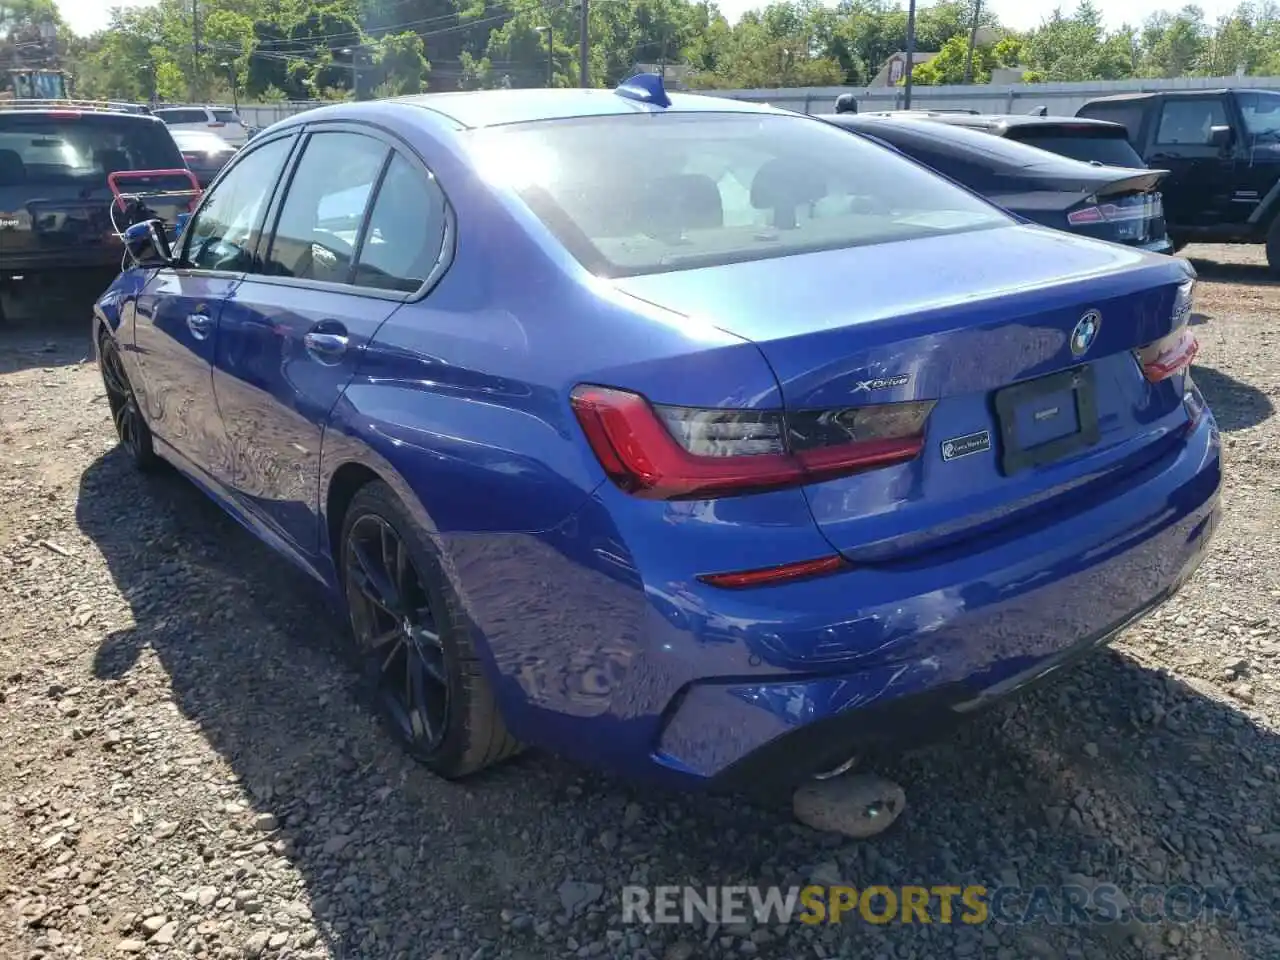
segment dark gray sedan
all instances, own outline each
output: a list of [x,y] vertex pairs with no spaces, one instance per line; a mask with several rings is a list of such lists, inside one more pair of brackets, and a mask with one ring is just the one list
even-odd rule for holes
[[193,172],[202,188],[207,188],[214,178],[239,149],[214,133],[204,131],[171,129],[170,133],[177,144],[189,169]]

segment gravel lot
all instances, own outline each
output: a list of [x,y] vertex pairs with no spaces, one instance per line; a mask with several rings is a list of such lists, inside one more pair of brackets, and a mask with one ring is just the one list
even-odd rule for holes
[[[982,719],[947,742],[881,771],[907,786],[908,810],[886,835],[856,843],[794,825],[787,812],[737,801],[651,794],[533,753],[463,786],[438,782],[403,757],[379,728],[348,670],[340,620],[320,615],[320,595],[176,475],[141,481],[116,452],[84,322],[0,331],[0,957],[500,958],[937,957],[1279,957],[1280,744],[1280,468],[1273,399],[1280,394],[1280,286],[1268,283],[1255,248],[1188,248],[1201,273],[1199,380],[1222,425],[1229,459],[1226,518],[1202,572],[1175,601],[1060,682]],[[854,884],[932,884],[1190,883],[1247,890],[1240,918],[1185,925],[878,926],[701,928],[621,924],[619,890],[623,884],[794,884],[813,880]]]

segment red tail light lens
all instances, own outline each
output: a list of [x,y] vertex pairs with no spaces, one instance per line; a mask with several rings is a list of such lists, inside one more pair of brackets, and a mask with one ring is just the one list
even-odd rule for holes
[[1181,327],[1168,336],[1137,350],[1136,354],[1146,379],[1153,383],[1159,382],[1189,368],[1198,353],[1198,340],[1189,328]]
[[920,401],[828,411],[795,412],[696,408],[654,405],[638,393],[584,384],[573,391],[571,404],[597,459],[616,485],[637,496],[652,499],[707,499],[814,482],[915,459],[923,447],[924,426],[934,402]]

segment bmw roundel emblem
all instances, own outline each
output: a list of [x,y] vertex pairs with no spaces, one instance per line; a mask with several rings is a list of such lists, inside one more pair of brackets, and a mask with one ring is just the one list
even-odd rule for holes
[[1081,356],[1089,350],[1096,338],[1100,328],[1102,318],[1098,310],[1090,310],[1082,316],[1075,326],[1070,339],[1070,349],[1074,356]]

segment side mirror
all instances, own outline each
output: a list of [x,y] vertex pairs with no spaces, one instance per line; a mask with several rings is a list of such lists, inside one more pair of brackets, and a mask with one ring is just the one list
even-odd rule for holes
[[1210,128],[1210,145],[1222,149],[1232,146],[1234,140],[1234,136],[1232,128],[1226,125],[1215,125]]
[[165,267],[173,265],[173,254],[162,220],[152,219],[130,226],[124,233],[124,245],[130,257],[137,266],[146,268]]

